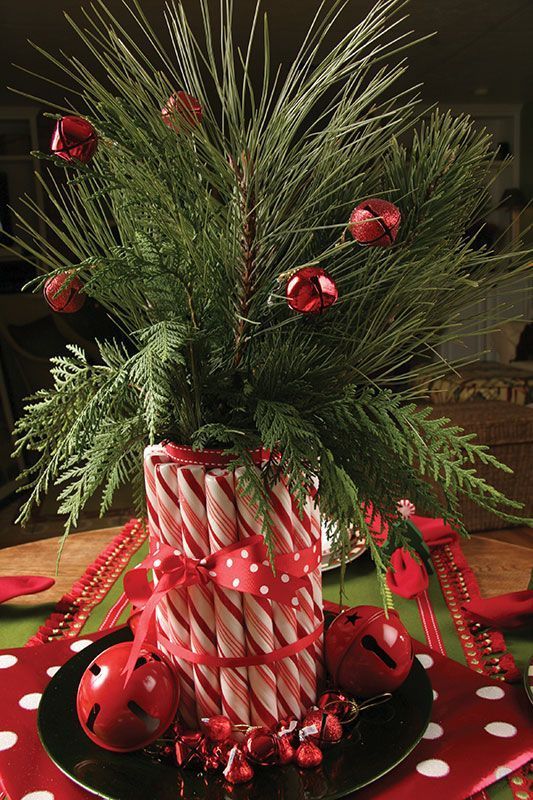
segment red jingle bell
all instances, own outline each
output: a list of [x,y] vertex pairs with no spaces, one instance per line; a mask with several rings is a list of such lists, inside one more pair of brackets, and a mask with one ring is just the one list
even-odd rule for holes
[[180,132],[180,120],[190,127],[194,127],[201,123],[203,115],[201,106],[197,98],[181,90],[170,96],[161,113],[162,119],[165,125],[176,132]]
[[316,726],[317,734],[305,733],[305,741],[312,741],[320,747],[325,747],[337,743],[342,739],[343,733],[342,725],[338,718],[332,714],[322,709],[316,709],[307,713],[303,721],[303,730],[312,726]]
[[141,749],[157,739],[170,725],[176,713],[179,699],[179,682],[170,661],[161,653],[149,645],[142,648],[130,678],[125,686],[124,672],[133,643],[123,642],[109,648],[96,657],[85,671],[80,682],[77,695],[77,712],[81,726],[88,737],[99,746],[112,751],[125,752]]
[[84,293],[82,293],[83,285],[78,276],[71,277],[72,273],[67,271],[54,276],[48,279],[45,284],[43,292],[45,299],[48,304],[55,312],[62,313],[73,313],[79,311],[85,303],[86,297]]
[[325,640],[325,654],[326,664],[334,685],[351,695],[362,698],[372,697],[385,692],[391,692],[398,688],[406,678],[412,666],[414,653],[410,637],[395,611],[389,611],[388,619],[382,608],[371,606],[358,606],[344,611],[335,618],[326,633]]
[[323,268],[310,266],[300,269],[294,273],[287,283],[286,292],[287,302],[293,310],[303,314],[314,314],[319,313],[336,302],[338,298],[338,290],[334,281]]
[[66,116],[57,121],[52,137],[50,148],[52,153],[68,162],[78,161],[85,164],[90,162],[98,146],[98,139],[96,131],[90,122],[83,118],[75,116]]
[[397,206],[389,201],[377,198],[373,198],[360,203],[351,213],[348,229],[355,240],[361,245],[387,247],[395,242],[401,220],[401,213]]
[[205,737],[198,731],[192,731],[189,730],[181,732],[176,738],[175,749],[176,762],[178,766],[185,768],[191,768],[196,767],[203,768],[206,753],[205,746]]
[[271,766],[279,764],[279,753],[278,738],[276,734],[263,727],[257,727],[251,729],[245,738],[242,744],[242,749],[246,757],[255,764],[266,766]]
[[333,715],[339,720],[341,724],[346,724],[353,719],[353,702],[343,694],[334,690],[330,690],[322,693],[317,700],[317,704],[319,708],[324,710]]

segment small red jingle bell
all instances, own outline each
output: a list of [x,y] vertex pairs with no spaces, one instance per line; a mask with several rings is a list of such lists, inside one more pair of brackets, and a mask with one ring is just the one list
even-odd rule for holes
[[46,281],[43,291],[46,302],[56,313],[74,313],[80,310],[83,306],[87,296],[82,292],[83,286],[82,282],[77,275],[72,276],[70,270],[51,277]]
[[324,710],[333,715],[339,720],[341,724],[347,724],[352,721],[354,717],[353,706],[353,702],[345,695],[340,692],[333,690],[329,690],[322,693],[317,700],[317,704],[319,708]]
[[184,768],[192,768],[196,767],[203,768],[206,753],[205,746],[205,737],[198,731],[187,730],[182,732],[176,737],[175,746],[175,755],[177,765]]
[[293,310],[303,314],[318,314],[335,303],[338,298],[338,290],[334,281],[328,273],[321,267],[309,266],[297,270],[288,281],[286,288],[286,298],[289,305]]
[[167,102],[161,112],[162,119],[165,125],[179,134],[180,128],[180,121],[191,128],[200,124],[203,116],[202,108],[198,99],[181,90],[170,96]]
[[93,125],[87,120],[83,118],[69,115],[61,118],[57,123],[54,130],[50,146],[52,153],[68,162],[78,161],[86,165],[91,160],[98,146],[98,137]]
[[81,726],[88,737],[99,746],[111,751],[128,752],[142,748],[154,741],[169,727],[176,713],[179,699],[179,683],[171,663],[162,653],[149,645],[142,647],[131,677],[125,685],[124,671],[133,643],[123,642],[109,648],[96,657],[82,675],[77,694],[77,712]]
[[382,608],[371,606],[358,606],[344,611],[335,618],[326,633],[325,640],[325,657],[328,670],[335,686],[351,695],[361,698],[373,697],[384,692],[391,692],[398,688],[406,678],[412,666],[414,653],[410,637],[395,611],[389,611],[388,618]]
[[279,748],[278,743],[279,739],[276,734],[263,727],[257,727],[251,729],[245,738],[242,744],[242,749],[246,757],[255,764],[266,766],[271,766],[279,764]]
[[354,239],[360,244],[368,246],[374,246],[389,247],[396,239],[401,219],[401,213],[397,206],[391,202],[380,198],[372,198],[361,203],[352,211],[348,228]]
[[343,734],[342,724],[336,716],[322,709],[316,709],[307,713],[303,721],[303,731],[314,726],[318,733],[306,733],[305,740],[314,742],[318,747],[327,747],[330,745],[338,743],[342,738]]

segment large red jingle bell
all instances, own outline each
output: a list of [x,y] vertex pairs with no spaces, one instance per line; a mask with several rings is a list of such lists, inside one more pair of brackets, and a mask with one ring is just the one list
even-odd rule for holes
[[125,685],[124,670],[132,648],[132,642],[123,642],[109,648],[96,657],[85,671],[80,682],[77,695],[77,712],[80,723],[87,736],[98,745],[108,750],[126,752],[140,749],[154,741],[168,728],[176,714],[179,698],[179,682],[171,663],[161,652],[151,645],[143,645],[130,678]]
[[411,639],[395,611],[390,611],[387,618],[383,609],[375,606],[358,606],[344,611],[335,618],[326,633],[325,640],[325,655],[327,667],[332,679],[334,686],[356,697],[366,698],[397,689],[407,677],[413,663],[414,653]]

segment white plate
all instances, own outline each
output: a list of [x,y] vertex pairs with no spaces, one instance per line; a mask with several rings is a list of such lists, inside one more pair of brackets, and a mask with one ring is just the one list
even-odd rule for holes
[[[340,559],[330,560],[331,546],[326,534],[326,525],[322,522],[322,554],[321,571],[324,572],[339,568],[341,564]],[[353,544],[345,563],[350,563],[359,557],[367,550],[367,546],[364,540],[359,535],[356,530],[352,538]]]

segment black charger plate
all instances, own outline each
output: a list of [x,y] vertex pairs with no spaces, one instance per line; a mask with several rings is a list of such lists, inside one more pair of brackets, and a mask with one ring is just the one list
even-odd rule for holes
[[71,658],[52,678],[41,700],[38,719],[39,733],[44,747],[55,764],[76,783],[106,800],[176,800],[183,798],[190,800],[226,800],[230,797],[239,800],[329,800],[342,797],[373,782],[391,770],[409,755],[421,738],[429,722],[433,698],[427,673],[416,659],[407,680],[394,694],[389,702],[363,712],[350,737],[325,752],[322,765],[317,769],[301,770],[292,765],[273,768],[256,768],[254,780],[248,784],[230,787],[220,774],[202,774],[158,763],[141,751],[127,754],[115,753],[99,748],[83,732],[76,715],[76,693],[83,671],[100,652],[112,645],[132,638],[128,627],[103,637]]

